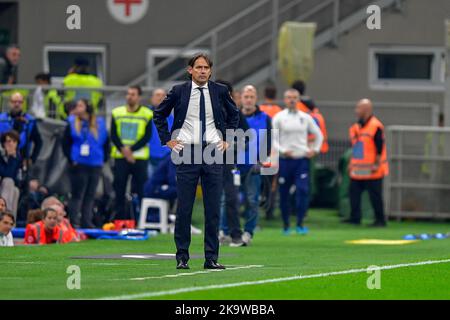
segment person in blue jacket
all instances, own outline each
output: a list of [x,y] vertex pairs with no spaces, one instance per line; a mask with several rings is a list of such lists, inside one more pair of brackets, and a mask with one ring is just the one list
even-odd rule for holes
[[[149,142],[150,152],[150,158],[148,170],[148,177],[151,178],[154,173],[156,169],[163,160],[170,155],[170,149],[166,146],[162,146],[159,137],[157,129],[153,121],[152,123],[152,134]],[[150,110],[154,111],[164,99],[166,96],[166,92],[163,88],[158,88],[153,91],[150,101],[151,103]],[[169,128],[169,131],[173,124],[173,116],[171,113],[167,119]]]
[[22,94],[18,92],[16,92],[11,95],[9,102],[11,111],[0,113],[0,134],[13,130],[15,130],[19,135],[20,140],[19,141],[18,149],[23,160],[24,168],[25,169],[35,163],[38,157],[42,147],[42,140],[37,125],[36,119],[28,113],[24,112],[24,98]]
[[242,102],[242,112],[245,117],[249,127],[253,133],[248,138],[248,149],[242,150],[238,150],[237,158],[241,179],[241,189],[244,196],[246,210],[243,215],[247,218],[244,227],[244,232],[242,235],[242,240],[245,245],[249,245],[254,235],[258,220],[259,212],[259,198],[261,190],[261,165],[268,160],[271,149],[271,118],[265,113],[260,110],[257,104],[257,90],[253,85],[248,85],[243,88],[241,96]]
[[84,99],[78,100],[74,109],[67,120],[68,124],[65,131],[65,136],[63,146],[63,151],[68,160],[70,168],[70,176],[72,191],[72,197],[69,203],[69,214],[71,223],[76,227],[80,226],[80,222],[79,217],[81,212],[81,228],[94,228],[93,219],[93,208],[95,195],[97,187],[101,174],[103,165],[108,159],[110,151],[110,146],[108,134],[105,121],[102,117],[98,117],[94,114],[94,110],[90,102]]

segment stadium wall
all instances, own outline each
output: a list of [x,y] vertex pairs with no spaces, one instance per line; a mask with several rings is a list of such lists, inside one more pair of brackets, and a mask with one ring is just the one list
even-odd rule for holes
[[450,1],[444,0],[425,1],[421,0],[407,0],[402,2],[402,11],[396,15],[388,12],[383,12],[381,18],[381,30],[369,30],[365,23],[338,39],[338,48],[325,47],[316,51],[314,73],[308,84],[308,94],[320,100],[335,101],[355,101],[363,97],[368,97],[375,101],[384,102],[419,103],[428,103],[443,106],[444,92],[422,91],[396,91],[374,90],[369,87],[369,47],[383,45],[432,47],[445,47],[444,33],[445,19],[450,17]]
[[[252,4],[252,0],[230,0],[226,1],[212,0],[197,0],[193,1],[175,0],[167,0],[161,1],[149,0],[149,8],[146,16],[137,23],[130,25],[122,24],[113,19],[108,10],[106,0],[38,0],[0,0],[0,2],[19,2],[19,31],[18,42],[22,49],[22,59],[19,70],[19,83],[33,83],[35,74],[42,71],[43,65],[43,47],[47,44],[98,44],[105,45],[107,49],[107,83],[111,85],[122,85],[139,75],[146,69],[146,50],[155,47],[178,47],[186,44],[236,13]],[[66,20],[68,16],[66,12],[67,6],[75,4],[81,7],[82,25],[81,30],[68,30],[66,26]]]

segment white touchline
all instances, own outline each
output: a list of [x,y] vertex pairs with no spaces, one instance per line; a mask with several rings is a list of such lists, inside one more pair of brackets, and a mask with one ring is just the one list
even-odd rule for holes
[[[92,265],[105,266],[157,266],[160,264],[152,263],[106,263],[96,262],[90,263],[91,260],[89,258],[89,262],[86,260],[80,260],[82,264]],[[55,262],[46,262],[24,261],[0,261],[0,264],[25,264],[46,265],[55,265]],[[63,261],[58,262],[62,264],[67,264],[67,262]]]
[[[302,275],[280,278],[267,279],[254,281],[248,281],[225,284],[212,285],[177,289],[153,292],[147,292],[135,294],[99,298],[99,300],[118,300],[139,299],[183,293],[208,290],[215,289],[219,289],[252,285],[281,282],[305,279],[326,277],[340,275],[358,273],[366,273],[368,268],[361,268],[359,269],[354,269],[316,274]],[[433,260],[410,263],[380,266],[378,270],[385,270],[416,266],[447,263],[450,263],[450,259],[446,259],[442,260]]]
[[143,277],[126,279],[111,279],[111,281],[131,280],[134,281],[141,281],[153,279],[172,278],[180,277],[185,276],[189,276],[214,272],[217,272],[235,270],[241,269],[258,268],[263,267],[263,265],[247,265],[243,266],[237,266],[225,269],[214,269],[202,271],[190,272],[181,273],[173,274],[158,276]]

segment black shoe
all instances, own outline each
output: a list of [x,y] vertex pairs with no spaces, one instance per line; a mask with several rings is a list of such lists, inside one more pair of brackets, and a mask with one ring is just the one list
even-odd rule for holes
[[222,265],[213,260],[206,260],[204,264],[204,269],[225,269],[225,266]]
[[348,219],[342,220],[341,222],[343,223],[355,225],[361,225],[361,222],[356,221],[350,218]]
[[372,227],[387,227],[387,225],[385,221],[376,221],[368,226]]
[[177,261],[177,264],[176,269],[190,269],[189,265],[188,265],[187,261],[179,260],[181,261]]

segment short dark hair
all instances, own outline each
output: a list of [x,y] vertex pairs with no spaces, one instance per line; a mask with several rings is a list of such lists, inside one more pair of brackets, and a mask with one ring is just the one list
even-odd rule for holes
[[233,88],[230,82],[229,82],[225,80],[219,79],[214,82],[224,85],[225,86],[226,86],[230,94],[231,95],[233,91]]
[[304,94],[306,90],[306,85],[304,81],[302,80],[298,80],[294,82],[291,87],[297,90],[301,95],[305,95]]
[[2,221],[3,220],[5,216],[7,216],[11,218],[13,222],[14,225],[15,223],[15,218],[13,214],[11,212],[7,211],[2,211],[4,212],[0,212],[0,221]]
[[196,61],[201,58],[204,58],[211,69],[213,66],[213,62],[209,56],[205,53],[199,52],[200,53],[196,53],[193,57],[192,56],[188,63],[188,66],[193,67],[194,67]]
[[35,77],[36,82],[38,80],[40,80],[45,81],[49,83],[50,85],[51,81],[51,77],[49,73],[41,72],[43,73],[38,73]]
[[277,94],[277,90],[275,86],[273,85],[267,85],[264,90],[264,94],[265,98],[272,99],[272,100],[276,99]]
[[6,138],[9,137],[14,140],[18,142],[18,144],[20,140],[20,136],[18,132],[14,130],[10,130],[2,134],[0,138],[0,142],[3,147],[5,142],[6,142]]
[[138,90],[137,91],[139,96],[142,96],[142,88],[138,85],[131,85],[133,86],[129,86],[128,89]]

